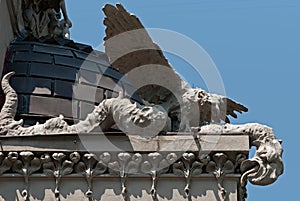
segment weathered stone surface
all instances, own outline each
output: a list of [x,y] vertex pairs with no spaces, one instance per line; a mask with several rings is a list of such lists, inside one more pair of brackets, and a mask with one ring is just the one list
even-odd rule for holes
[[[3,90],[6,95],[6,100],[1,112],[0,130],[3,135],[10,135],[14,136],[23,135],[78,133],[87,133],[99,126],[103,128],[110,128],[114,123],[129,136],[129,142],[128,146],[133,148],[134,153],[141,150],[145,153],[147,145],[156,152],[147,156],[152,163],[146,160],[141,167],[142,172],[150,174],[152,178],[152,186],[150,191],[153,198],[157,198],[157,176],[159,172],[156,167],[160,167],[160,171],[165,170],[166,164],[171,165],[171,161],[177,161],[177,152],[197,152],[202,153],[213,152],[213,156],[209,156],[205,154],[199,155],[200,164],[191,159],[196,156],[193,154],[183,154],[183,162],[178,162],[173,165],[174,174],[181,174],[185,175],[186,181],[186,185],[184,189],[186,195],[190,196],[190,181],[192,174],[189,173],[190,167],[194,163],[201,167],[198,172],[202,173],[204,166],[206,172],[214,175],[217,181],[218,193],[220,200],[226,200],[229,192],[224,187],[224,175],[234,173],[238,165],[242,173],[238,200],[243,200],[245,193],[245,187],[247,180],[256,185],[265,185],[273,183],[283,173],[282,152],[282,148],[279,141],[277,141],[271,128],[257,124],[235,125],[208,125],[197,128],[191,135],[192,139],[170,136],[165,136],[153,138],[156,133],[152,128],[148,130],[143,129],[144,122],[150,120],[157,127],[153,129],[170,129],[161,127],[166,124],[164,118],[166,114],[162,113],[158,108],[152,107],[147,108],[136,104],[132,104],[128,99],[121,97],[114,99],[108,99],[99,104],[87,117],[85,120],[81,121],[74,125],[70,126],[60,117],[51,119],[43,124],[25,128],[21,126],[21,122],[16,122],[13,118],[16,112],[17,95],[13,89],[9,85],[8,80],[12,73],[4,76],[2,83]],[[138,173],[140,164],[143,160],[143,156],[137,152],[133,155],[127,153],[119,153],[117,156],[117,161],[109,162],[101,165],[109,169],[110,174],[120,176],[122,189],[121,194],[126,201],[129,197],[126,183],[126,179],[129,174]],[[82,146],[91,152],[97,152],[111,149],[112,152],[124,151],[124,141],[119,148],[114,141],[114,146],[102,135],[102,139],[94,139],[100,135],[88,136],[81,137]],[[13,165],[12,170],[22,174],[25,180],[26,187],[21,196],[27,199],[29,188],[28,178],[36,171],[40,168],[40,159],[32,159],[28,158],[22,160],[24,165],[28,170]],[[56,168],[59,174],[53,173],[56,185],[55,190],[55,196],[59,198],[60,177],[71,173],[74,163],[66,161],[69,167],[66,172],[57,165],[53,166],[53,162],[49,161],[45,163],[52,166],[51,171]],[[249,140],[250,138],[250,144],[257,147],[257,151],[254,158],[246,160]],[[214,153],[219,151],[231,152],[233,150],[239,150],[239,155],[234,159],[228,157],[225,153]],[[157,152],[174,152],[173,156],[168,159],[162,160],[162,155]],[[91,194],[91,181],[92,177],[86,177],[89,187],[88,194]],[[56,159],[57,154],[53,154],[53,159],[59,161],[59,164],[63,164],[63,157]],[[136,138],[133,134],[142,135],[149,139]],[[132,124],[131,118],[135,116],[136,124]],[[29,154],[34,155],[29,152],[25,153],[21,152],[21,157]],[[224,140],[222,134],[227,133],[226,137],[231,139]],[[73,141],[77,151],[78,149],[77,140]],[[23,145],[22,149],[28,150],[31,148]],[[234,135],[242,134],[245,136],[229,136]],[[13,149],[21,148],[17,145]],[[30,160],[35,160],[35,163],[31,163]],[[245,146],[242,151],[240,146]],[[99,147],[104,148],[104,150],[99,150]],[[36,101],[35,105],[42,101]],[[12,147],[8,144],[7,148]],[[160,157],[161,162],[157,161]],[[139,125],[143,127],[134,127]],[[104,143],[104,146],[98,143]],[[232,143],[228,145],[223,143]],[[5,168],[3,172],[9,169]],[[196,137],[201,134],[201,137]]]
[[219,151],[248,153],[249,149],[249,137],[246,135],[238,135],[220,134],[217,141],[214,136],[200,135],[195,139],[191,134],[184,134],[161,136],[149,139],[138,136],[126,136],[122,133],[115,133],[111,137],[109,132],[103,133],[73,135],[69,134],[53,137],[56,135],[44,136],[33,136],[9,138],[2,137],[2,146],[5,151],[20,151],[24,150],[41,151],[49,150],[56,151],[69,151],[75,149],[74,141],[76,141],[76,150],[81,151],[89,150],[93,152],[117,151],[122,150],[128,152],[188,152],[186,151],[197,152],[200,150],[204,152]]
[[154,138],[148,139],[140,137],[139,136],[144,134],[138,134],[135,136],[128,136],[131,142],[134,150],[139,151],[148,151],[152,150],[159,151],[180,151],[184,150],[189,151],[195,151],[200,149],[203,151],[213,151],[211,150],[218,151],[241,151],[241,152],[249,150],[249,139],[247,135],[225,135],[227,136],[219,135],[202,135],[194,137],[192,133],[188,135],[182,135],[178,134],[174,136],[159,136]]

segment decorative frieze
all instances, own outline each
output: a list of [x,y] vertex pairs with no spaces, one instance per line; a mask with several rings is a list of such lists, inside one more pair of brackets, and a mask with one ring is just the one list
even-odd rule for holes
[[[201,154],[189,152],[178,155],[178,153],[161,153],[155,152],[146,154],[144,153],[137,153],[133,154],[125,152],[117,153],[104,152],[97,155],[93,153],[80,153],[76,152],[68,153],[64,152],[58,153],[49,153],[43,154],[36,152],[27,152],[8,152],[10,153],[0,152],[0,158],[2,163],[1,168],[1,175],[5,174],[6,177],[13,174],[19,174],[24,178],[25,186],[21,193],[25,201],[28,200],[30,195],[30,185],[29,178],[32,176],[44,176],[53,177],[55,181],[55,187],[54,192],[56,200],[60,200],[60,186],[62,181],[65,176],[78,176],[82,175],[83,179],[85,178],[87,185],[86,197],[92,200],[93,194],[93,181],[99,177],[120,177],[121,192],[124,200],[129,200],[130,191],[129,193],[126,186],[126,179],[128,176],[137,178],[150,176],[152,183],[149,191],[155,200],[157,197],[157,185],[160,176],[183,176],[186,180],[186,184],[183,191],[189,196],[191,182],[191,178],[206,175],[213,174],[216,178],[220,195],[220,200],[226,200],[226,191],[222,184],[224,177],[229,174],[236,174],[240,172],[239,166],[240,160],[233,161],[229,160],[226,153],[205,154]],[[240,153],[236,158],[240,158]]]

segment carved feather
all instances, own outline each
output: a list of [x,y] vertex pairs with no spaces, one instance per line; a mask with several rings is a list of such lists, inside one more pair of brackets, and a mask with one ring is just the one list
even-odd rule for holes
[[137,67],[149,64],[157,64],[169,67],[171,68],[167,60],[162,53],[161,49],[154,43],[144,27],[140,21],[137,17],[127,12],[121,4],[117,4],[116,7],[108,4],[103,8],[103,10],[106,16],[104,20],[104,25],[106,25],[106,37],[104,38],[105,42],[105,51],[113,67],[119,69],[121,73],[125,74]]
[[[249,111],[246,107],[228,98],[221,96],[207,93],[203,90],[199,89],[191,89],[180,77],[168,62],[159,46],[155,44],[138,18],[132,14],[128,13],[122,5],[118,4],[115,6],[107,4],[103,9],[106,16],[104,23],[106,26],[105,49],[106,53],[109,58],[112,67],[119,69],[121,73],[126,74],[129,81],[137,89],[136,93],[142,98],[148,102],[158,105],[162,105],[169,114],[174,113],[177,118],[184,121],[182,116],[186,116],[189,122],[184,128],[173,128],[173,130],[185,130],[189,127],[195,127],[207,122],[230,122],[228,116],[232,116],[233,118],[237,118],[235,111],[240,113]],[[140,81],[135,81],[142,78],[147,85],[140,86]],[[199,105],[191,109],[190,105],[194,105],[198,101]],[[189,108],[187,112],[180,108],[183,108]],[[193,98],[183,99],[189,96]]]

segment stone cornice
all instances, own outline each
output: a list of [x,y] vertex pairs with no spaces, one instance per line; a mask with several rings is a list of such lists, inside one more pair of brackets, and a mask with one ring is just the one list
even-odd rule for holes
[[[156,196],[157,184],[160,177],[183,177],[186,181],[186,185],[184,189],[186,196],[189,196],[190,186],[190,179],[200,177],[205,178],[214,176],[218,184],[220,199],[225,201],[226,195],[226,191],[222,184],[224,177],[228,178],[232,177],[236,178],[240,177],[240,171],[241,159],[246,159],[246,154],[229,153],[229,155],[220,152],[203,154],[188,152],[181,154],[171,152],[167,153],[152,152],[147,154],[141,153],[129,153],[125,152],[115,153],[104,152],[97,155],[89,153],[68,152],[52,153],[54,152],[42,153],[25,151],[21,152],[0,152],[0,178],[24,177],[24,189],[21,194],[26,201],[30,195],[30,183],[29,178],[34,177],[45,178],[53,178],[55,182],[54,194],[58,200],[60,196],[60,183],[66,177],[76,177],[85,179],[88,187],[86,194],[87,197],[92,197],[93,193],[93,180],[100,177],[119,177],[122,190],[122,194],[125,200],[129,199],[126,184],[127,177],[132,177],[136,178],[147,177],[151,178],[152,184],[150,191],[154,199]],[[235,160],[229,159],[228,155]],[[244,190],[241,187],[240,191]]]

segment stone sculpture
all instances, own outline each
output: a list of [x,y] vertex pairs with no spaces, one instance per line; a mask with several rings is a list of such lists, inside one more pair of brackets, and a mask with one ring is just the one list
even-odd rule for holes
[[[30,36],[35,38],[39,38],[44,36],[48,36],[66,38],[70,38],[69,29],[72,25],[72,24],[67,14],[66,8],[64,0],[13,0],[9,2],[12,12],[11,14],[16,24],[15,32],[22,37],[26,36]],[[61,11],[63,15],[63,19],[61,19]]]
[[[113,67],[119,69],[121,73],[128,74],[127,77],[130,83],[136,87],[138,95],[148,102],[157,105],[161,105],[168,114],[171,119],[173,127],[172,130],[178,131],[188,131],[192,127],[197,127],[204,124],[213,122],[218,124],[222,121],[229,123],[229,119],[227,116],[237,117],[235,111],[242,113],[247,111],[248,109],[242,105],[228,98],[218,95],[210,94],[199,88],[193,89],[183,80],[180,77],[164,56],[160,48],[154,43],[141,23],[135,16],[130,14],[120,5],[115,6],[107,5],[102,9],[106,15],[104,22],[106,26],[105,51]],[[146,78],[148,86],[139,87]]]
[[[103,9],[106,16],[104,23],[107,27],[105,41],[106,53],[113,68],[120,68],[121,72],[128,75],[127,77],[131,84],[137,88],[137,94],[144,100],[145,104],[134,103],[128,98],[120,94],[118,98],[113,98],[102,101],[86,119],[74,125],[68,125],[61,116],[50,119],[43,124],[39,124],[29,127],[22,127],[22,121],[14,121],[17,107],[17,94],[9,84],[9,80],[13,72],[6,74],[2,80],[2,88],[6,96],[5,102],[0,114],[0,135],[18,136],[23,135],[37,135],[79,133],[87,133],[96,127],[100,126],[102,130],[106,130],[116,124],[118,128],[128,135],[139,133],[149,137],[156,135],[163,131],[179,131],[194,132],[194,134],[244,134],[249,136],[251,145],[258,147],[254,158],[250,159],[240,156],[236,162],[240,167],[242,173],[241,188],[245,187],[247,180],[254,184],[261,185],[271,184],[283,173],[282,152],[281,143],[275,137],[273,130],[266,126],[258,124],[234,125],[228,124],[220,125],[221,122],[229,123],[228,115],[237,118],[236,111],[241,113],[247,111],[246,107],[226,97],[214,94],[210,94],[199,88],[195,89],[189,87],[187,83],[181,79],[163,55],[161,50],[152,40],[137,17],[128,13],[121,5],[114,6],[106,5]],[[220,193],[225,200],[226,192],[222,186],[223,174],[234,172],[235,165],[222,153],[216,153],[212,160],[207,156],[200,157],[196,160],[194,155],[186,153],[181,160],[173,164],[173,173],[179,175],[184,175],[186,182],[185,192],[189,195],[190,177],[195,174],[199,174],[203,171],[214,174],[217,179]],[[84,161],[75,166],[76,172],[80,172],[85,176],[89,186],[87,194],[92,193],[92,186],[91,182],[94,174],[103,174],[108,168],[110,173],[119,175],[122,182],[122,194],[126,198],[126,186],[125,182],[126,176],[124,170],[130,166],[128,160],[134,168],[126,172],[138,172],[138,165],[142,162],[140,154],[132,155],[119,153],[118,157],[120,161],[114,163],[107,161],[94,170],[92,166],[96,164],[93,155],[84,155]],[[158,171],[162,157],[159,153],[151,153],[141,166],[141,172],[151,175],[153,182],[150,193],[155,197],[157,176],[169,170],[163,169]],[[164,75],[168,75],[167,85],[158,85],[154,83],[140,88],[140,84],[133,75],[127,73],[138,70],[143,73],[146,68],[148,77]],[[44,26],[43,21],[36,23],[39,27],[32,27],[29,21],[24,18],[25,29],[29,29],[32,34],[38,37],[47,33],[42,31]],[[27,14],[24,9],[22,15],[34,14],[41,4],[48,1],[37,1],[22,1],[24,6],[29,9]],[[55,1],[63,11],[66,25],[71,26],[64,7],[64,1]],[[171,153],[163,162],[170,164],[176,161],[177,156]],[[51,6],[41,12],[49,14],[56,6]],[[43,167],[45,171],[56,168],[44,163]],[[56,191],[58,191],[60,177],[57,177]],[[52,23],[53,19],[41,18]],[[72,167],[77,162],[72,161]],[[54,160],[59,156],[53,155]],[[20,13],[15,16],[19,19]],[[159,76],[155,79],[164,79]],[[29,175],[24,175],[25,180]],[[57,159],[61,163],[62,159]]]

